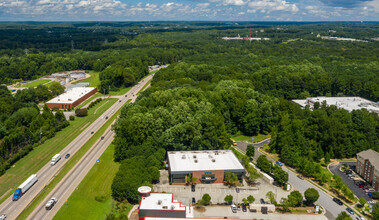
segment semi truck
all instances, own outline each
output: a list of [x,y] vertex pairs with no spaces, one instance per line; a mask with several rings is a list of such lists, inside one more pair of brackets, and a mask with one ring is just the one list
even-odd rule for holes
[[61,158],[61,155],[60,154],[56,154],[55,157],[54,155],[51,161],[51,164],[52,166],[56,164]]
[[16,190],[13,197],[13,201],[17,201],[18,199],[22,197],[23,194],[35,184],[38,180],[37,176],[38,175],[34,174],[32,175],[16,189]]

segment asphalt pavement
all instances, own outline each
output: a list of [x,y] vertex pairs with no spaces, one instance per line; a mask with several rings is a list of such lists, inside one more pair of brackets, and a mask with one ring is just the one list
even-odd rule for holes
[[[346,211],[346,206],[340,206],[332,200],[334,198],[316,186],[304,179],[304,180],[298,178],[296,173],[295,173],[284,166],[282,168],[288,173],[289,181],[288,181],[291,186],[293,190],[297,190],[303,193],[309,188],[313,188],[317,190],[320,196],[316,203],[320,205],[326,209],[326,213],[325,216],[329,219],[335,219],[342,211]],[[237,147],[246,153],[246,148],[248,144],[253,144],[256,148],[254,159],[255,160],[262,154],[257,148],[261,147],[265,144],[269,143],[269,139],[259,144],[242,142],[237,142]],[[357,216],[352,216],[353,220]],[[273,161],[272,159],[268,157],[269,160]]]
[[[62,154],[62,159],[56,164],[52,166],[48,163],[37,172],[38,181],[17,201],[12,201],[13,195],[6,199],[0,206],[0,213],[7,215],[7,219],[15,219],[33,200],[52,179],[58,174],[65,164],[67,160],[63,157],[68,153],[74,155],[92,136],[91,132],[95,133],[104,125],[107,120],[105,116],[108,116],[109,118],[116,112],[130,99],[134,102],[137,97],[137,93],[154,75],[150,75],[142,81],[133,87],[126,93],[127,97],[122,96],[121,102],[117,102],[104,112],[102,116],[101,116],[92,123],[66,147],[58,153]],[[87,173],[82,173],[80,175],[84,175]]]
[[349,178],[344,172],[340,171],[340,169],[344,164],[351,165],[356,165],[356,162],[341,162],[343,163],[333,164],[329,165],[329,168],[332,173],[335,174],[339,175],[341,178],[349,188],[351,190],[352,190],[355,195],[359,198],[363,198],[367,201],[369,202],[373,201],[367,194],[364,190],[358,187],[353,180],[354,179]]

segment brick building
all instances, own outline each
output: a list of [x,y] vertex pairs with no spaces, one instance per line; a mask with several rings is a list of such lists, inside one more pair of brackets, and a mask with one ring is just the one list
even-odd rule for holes
[[82,102],[90,97],[97,92],[97,88],[93,87],[77,87],[71,89],[64,93],[54,98],[47,102],[46,103],[49,108],[57,107],[60,109],[66,109],[78,106]]
[[371,149],[365,151],[363,151],[357,154],[357,159],[356,170],[359,175],[368,182],[369,182],[376,191],[379,191],[379,153]]
[[151,193],[151,188],[147,186],[143,186],[138,188],[139,194],[140,192],[141,198],[140,203],[138,209],[138,213],[139,219],[143,220],[144,219],[149,216],[152,217],[159,217],[180,218],[193,218],[193,207],[189,206],[184,206],[179,202],[173,199],[173,193]]
[[199,184],[204,183],[224,183],[224,176],[226,172],[234,172],[241,181],[245,173],[245,169],[231,150],[208,150],[206,151],[172,151],[168,152],[168,160],[169,168],[170,182],[175,185],[184,185],[186,182],[186,178],[190,175],[197,178],[195,183]]

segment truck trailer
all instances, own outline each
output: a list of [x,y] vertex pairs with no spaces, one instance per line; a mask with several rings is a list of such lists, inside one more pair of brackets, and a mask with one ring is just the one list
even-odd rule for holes
[[59,154],[57,154],[52,158],[51,163],[52,167],[54,165],[61,159],[61,155]]
[[34,174],[32,175],[16,189],[16,190],[13,197],[13,201],[17,201],[18,199],[22,197],[23,194],[35,184],[38,180],[37,176],[38,175]]

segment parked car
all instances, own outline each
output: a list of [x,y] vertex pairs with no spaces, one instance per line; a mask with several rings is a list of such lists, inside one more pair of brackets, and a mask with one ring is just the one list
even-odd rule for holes
[[354,211],[350,208],[346,208],[346,210],[349,214],[354,215]]
[[65,159],[68,159],[70,156],[70,154],[66,154]]
[[352,170],[346,170],[345,172],[348,176],[348,174],[352,174]]
[[302,180],[304,180],[304,179],[301,175],[297,175],[298,178]]
[[277,161],[276,164],[280,166],[284,166],[283,165],[281,162]]
[[243,212],[247,212],[247,206],[246,205],[242,205],[242,210]]
[[121,102],[121,100],[118,101]]
[[357,216],[356,219],[357,220],[365,220],[365,218],[361,216]]
[[266,204],[266,203],[262,197],[260,200],[261,205],[262,204]]
[[6,214],[2,214],[0,217],[0,220],[2,220],[6,219],[7,215],[6,217]]
[[193,196],[192,200],[192,204],[196,204],[196,200]]
[[191,186],[191,191],[194,192],[195,192],[195,185],[193,183]]
[[236,188],[236,192],[239,193],[240,191],[240,190],[237,186]]
[[57,199],[54,197],[53,197],[46,203],[46,207],[45,205],[46,210],[51,210],[53,206],[57,203]]
[[233,204],[232,206],[231,204],[231,209],[233,213],[237,213],[237,206]]
[[343,204],[343,203],[340,199],[336,198],[333,198],[333,201],[337,203],[338,205],[342,206]]

